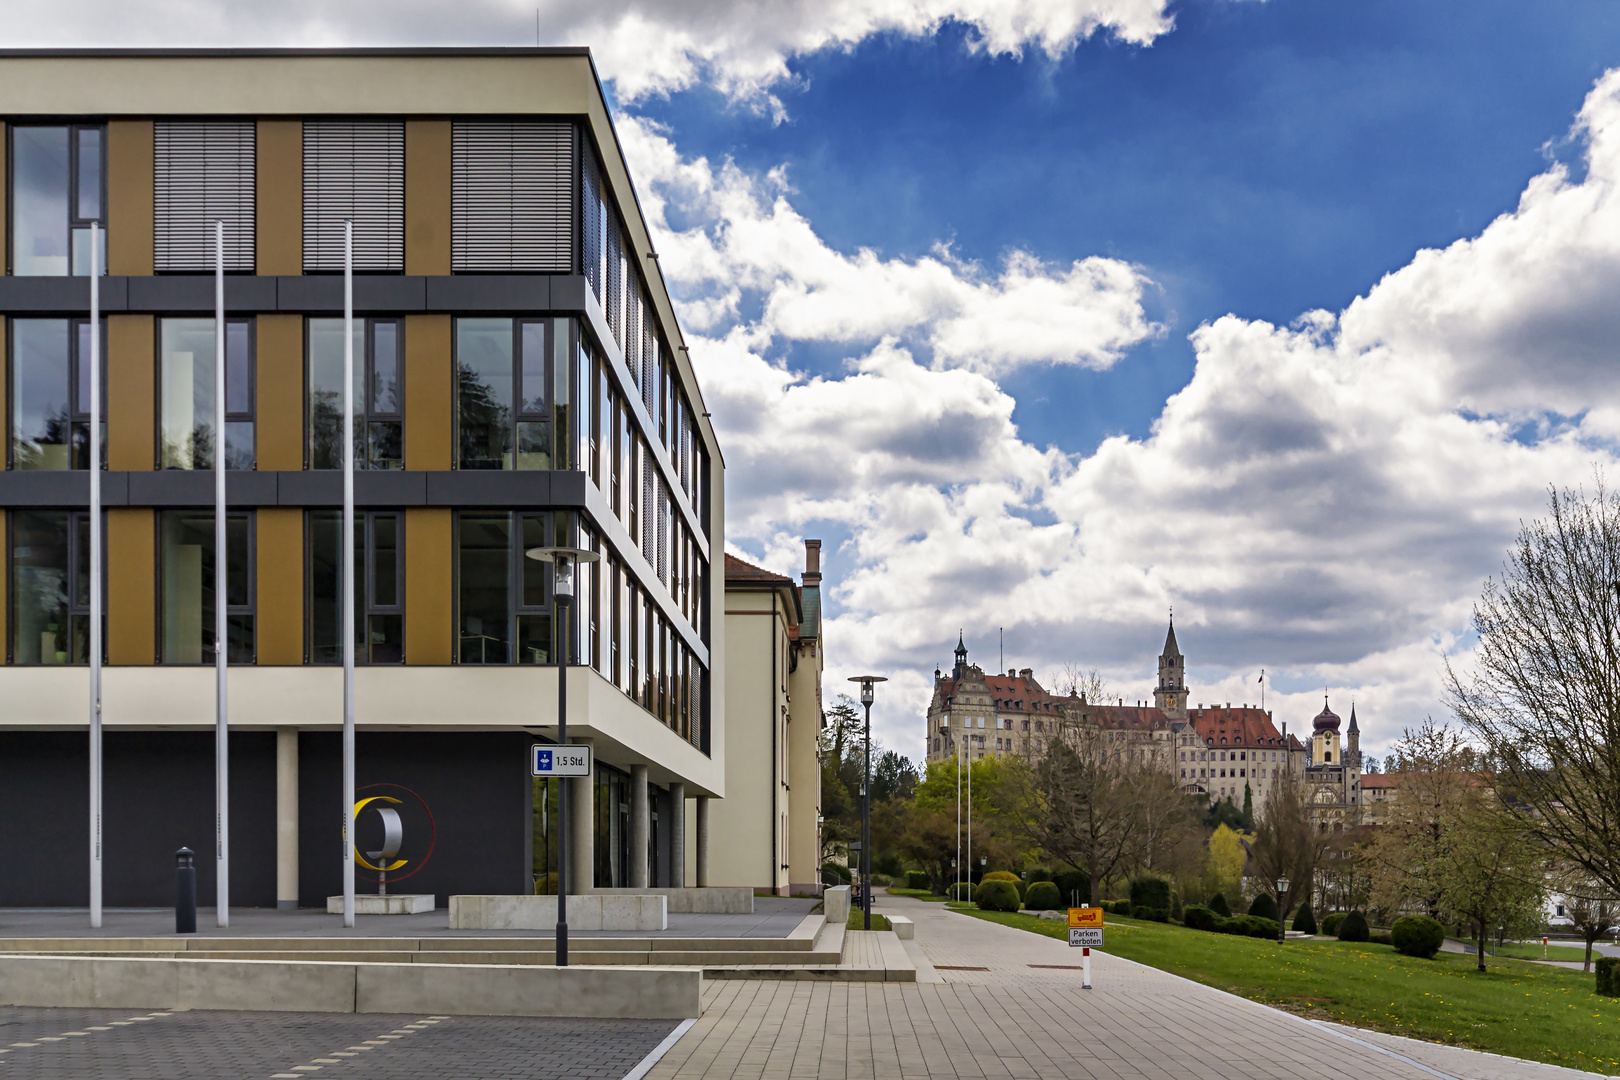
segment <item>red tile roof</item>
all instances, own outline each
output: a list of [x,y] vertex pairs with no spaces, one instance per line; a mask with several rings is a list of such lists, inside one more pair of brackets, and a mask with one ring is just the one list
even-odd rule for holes
[[776,574],[738,558],[730,553],[725,554],[725,577],[727,581],[767,583],[772,584],[793,584],[792,579],[786,576]]
[[[1217,746],[1282,746],[1282,736],[1267,713],[1256,707],[1189,709],[1189,721],[1205,743]],[[1296,742],[1290,735],[1290,744]]]
[[1359,782],[1362,789],[1393,789],[1401,785],[1400,773],[1368,773],[1362,775]]

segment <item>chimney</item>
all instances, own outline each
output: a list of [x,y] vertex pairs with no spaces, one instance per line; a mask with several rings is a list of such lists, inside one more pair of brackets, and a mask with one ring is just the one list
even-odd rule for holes
[[1019,674],[1023,681],[1028,684],[1033,682],[1033,668],[1023,668],[1025,669],[1020,669]]
[[817,539],[805,539],[806,555],[806,566],[803,578],[803,585],[808,586],[818,585],[821,579],[820,566],[820,555],[821,541]]

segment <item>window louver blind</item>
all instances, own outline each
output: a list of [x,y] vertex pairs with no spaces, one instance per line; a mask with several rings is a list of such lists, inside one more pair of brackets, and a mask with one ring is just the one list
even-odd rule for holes
[[401,121],[309,121],[303,127],[303,262],[305,271],[341,271],[344,265],[344,220],[353,220],[355,270],[400,271],[404,269],[404,129]]
[[573,269],[573,127],[567,123],[466,121],[452,125],[452,267],[453,271],[535,272],[568,273]]
[[605,310],[603,278],[603,247],[605,206],[602,193],[601,174],[594,153],[587,149],[583,153],[581,221],[582,219],[582,252],[585,274],[592,290]]
[[255,124],[250,121],[157,121],[154,126],[154,266],[157,271],[197,271],[214,269],[214,221],[224,221],[226,271],[255,270]]
[[621,346],[625,340],[623,322],[625,283],[622,237],[615,216],[610,214],[608,223],[606,253],[607,275],[605,305],[610,328]]

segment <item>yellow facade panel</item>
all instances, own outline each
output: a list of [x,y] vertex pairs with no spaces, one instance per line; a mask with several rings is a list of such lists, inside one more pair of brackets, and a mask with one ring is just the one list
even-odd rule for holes
[[256,250],[257,272],[261,276],[302,274],[302,120],[259,120],[257,124],[256,185]]
[[115,470],[152,470],[155,464],[155,418],[156,374],[154,317],[149,315],[109,315],[107,319],[107,448],[109,468]]
[[112,275],[141,276],[154,274],[154,128],[151,120],[109,121],[107,133],[108,235],[108,269]]
[[448,275],[451,271],[451,122],[439,120],[413,120],[405,124],[405,245],[406,273],[412,275]]
[[407,664],[440,665],[451,663],[453,634],[453,518],[450,510],[438,508],[410,508],[405,511],[406,604],[405,604]]
[[152,665],[155,661],[156,619],[156,544],[154,511],[144,508],[108,509],[106,527],[108,659],[114,665]]
[[304,516],[302,508],[259,508],[256,517],[257,610],[257,662],[262,665],[301,665],[304,659]]
[[404,435],[406,468],[416,470],[447,470],[451,468],[453,435],[452,404],[454,381],[452,354],[452,321],[449,315],[422,315],[405,317],[405,396]]
[[257,467],[261,470],[302,470],[304,463],[304,398],[303,317],[296,315],[260,315],[257,321],[256,366]]

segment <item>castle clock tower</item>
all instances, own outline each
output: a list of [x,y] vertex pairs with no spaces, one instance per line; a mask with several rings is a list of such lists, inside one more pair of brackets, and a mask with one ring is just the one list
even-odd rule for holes
[[1158,685],[1154,694],[1155,704],[1165,715],[1173,719],[1187,720],[1187,691],[1185,681],[1185,661],[1177,645],[1172,619],[1170,623],[1164,648],[1159,658],[1158,673]]

